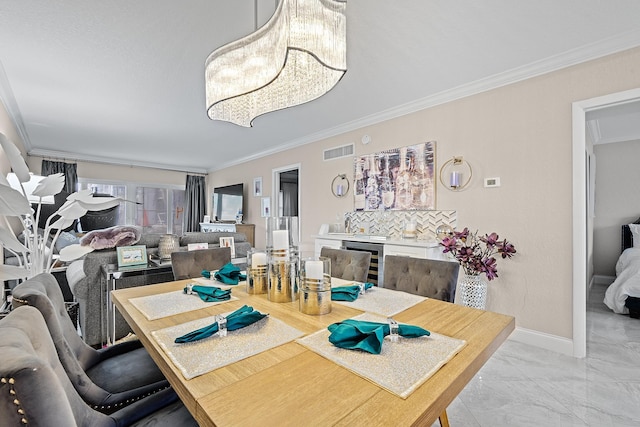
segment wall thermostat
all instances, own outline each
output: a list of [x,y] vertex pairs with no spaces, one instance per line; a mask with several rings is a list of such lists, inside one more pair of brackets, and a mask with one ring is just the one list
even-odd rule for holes
[[494,177],[492,178],[485,178],[484,183],[484,187],[488,187],[486,188],[493,187],[499,187],[500,185],[500,178],[498,177]]
[[370,143],[371,141],[371,137],[368,135],[364,135],[361,139],[362,144],[366,145]]

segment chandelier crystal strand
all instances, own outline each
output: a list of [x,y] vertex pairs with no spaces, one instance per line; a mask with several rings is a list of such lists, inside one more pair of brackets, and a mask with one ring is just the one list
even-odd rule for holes
[[273,17],[262,27],[252,34],[215,50],[206,61],[206,94],[208,114],[211,119],[231,122],[249,128],[254,118],[265,113],[301,104],[318,98],[333,88],[346,72],[346,2],[334,0],[280,0]]

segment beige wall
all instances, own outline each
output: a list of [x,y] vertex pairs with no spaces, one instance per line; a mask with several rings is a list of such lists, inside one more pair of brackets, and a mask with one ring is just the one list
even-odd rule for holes
[[640,197],[638,197],[638,184],[640,180],[640,168],[637,163],[640,158],[640,140],[616,143],[597,145],[593,148],[596,158],[595,215],[594,224],[594,271],[595,275],[615,276],[615,264],[620,254],[621,244],[621,224],[634,222],[640,215]]
[[[174,185],[184,186],[186,181],[186,173],[134,166],[122,166],[79,161],[70,159],[66,161],[77,163],[77,173],[80,178],[87,178],[101,180],[114,180],[139,183]],[[35,173],[40,173],[42,158],[37,156],[31,156],[27,158],[27,163],[31,171]]]
[[[18,134],[15,127],[10,118],[6,110],[2,99],[0,99],[0,132],[6,135],[9,139],[15,143],[22,153],[23,157],[27,158],[24,151],[24,145],[22,140]],[[11,168],[3,151],[0,148],[0,172],[4,175],[10,172]]]
[[[640,49],[635,49],[435,107],[385,122],[210,174],[210,185],[223,185],[242,181],[249,185],[256,176],[263,176],[265,195],[271,195],[271,169],[295,163],[301,163],[301,214],[302,250],[312,250],[313,236],[323,222],[333,222],[337,213],[353,210],[353,198],[337,199],[330,194],[330,182],[337,173],[347,173],[352,176],[352,158],[323,162],[321,150],[356,141],[356,155],[435,140],[438,166],[455,155],[462,155],[474,167],[474,179],[469,188],[456,194],[437,185],[437,208],[458,210],[458,226],[479,229],[482,233],[495,231],[515,244],[519,255],[509,261],[498,260],[499,278],[490,283],[488,309],[514,315],[518,326],[562,337],[572,338],[572,135],[571,102],[640,87]],[[264,223],[260,215],[260,199],[249,194],[245,222],[256,223],[256,246],[264,245]],[[482,181],[486,177],[501,177],[502,187],[485,190]],[[371,135],[372,142],[366,146],[359,143],[363,134]]]
[[[22,156],[26,158],[23,142],[11,120],[6,110],[2,99],[0,99],[0,131],[12,141],[18,148],[22,152]],[[11,167],[7,158],[1,148],[0,151],[0,172],[5,176],[11,171]],[[7,220],[15,233],[18,233],[22,231],[20,219],[16,217],[7,217]],[[5,221],[0,221],[1,227],[5,228]],[[4,259],[0,256],[0,263],[3,263]]]

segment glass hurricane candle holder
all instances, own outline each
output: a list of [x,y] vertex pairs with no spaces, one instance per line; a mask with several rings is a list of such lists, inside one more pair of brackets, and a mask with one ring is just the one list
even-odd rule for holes
[[266,219],[267,238],[268,282],[267,298],[273,302],[291,302],[297,300],[298,288],[298,276],[299,264],[298,260],[299,236],[299,224],[298,217],[270,217]]
[[248,294],[263,294],[267,293],[268,285],[267,269],[268,271],[267,255],[265,251],[252,248],[247,253],[247,286],[246,290]]
[[406,239],[413,239],[417,238],[417,222],[413,220],[409,220],[404,222],[403,231],[402,237]]
[[319,315],[326,314],[331,312],[331,263],[329,258],[323,257],[310,257],[301,260],[300,275],[300,285],[299,308],[302,313],[312,315]]

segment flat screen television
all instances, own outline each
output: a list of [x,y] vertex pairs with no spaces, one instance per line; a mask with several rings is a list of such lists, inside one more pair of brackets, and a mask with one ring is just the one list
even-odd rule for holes
[[212,220],[219,221],[235,221],[237,214],[244,212],[243,205],[243,183],[231,185],[214,188],[213,199],[213,211],[211,216]]

